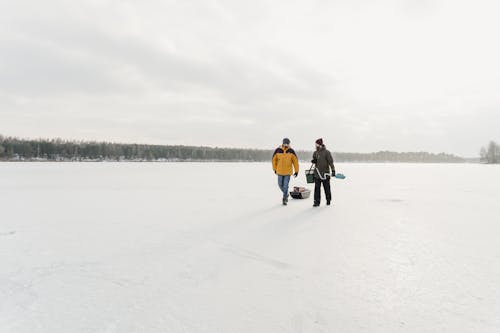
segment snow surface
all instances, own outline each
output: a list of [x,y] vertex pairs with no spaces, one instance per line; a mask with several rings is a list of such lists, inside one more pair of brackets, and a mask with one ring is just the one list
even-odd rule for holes
[[[287,208],[280,205],[280,193],[269,163],[1,163],[0,171],[0,332],[350,332],[500,332],[500,167],[483,165],[339,164],[337,170],[346,174],[347,180],[333,180],[334,207],[312,208],[312,200],[292,200]],[[292,180],[291,185],[305,185],[302,171],[300,181]]]

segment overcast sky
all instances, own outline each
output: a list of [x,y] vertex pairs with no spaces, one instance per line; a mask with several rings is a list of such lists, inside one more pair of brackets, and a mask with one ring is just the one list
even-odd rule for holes
[[0,5],[0,134],[27,137],[56,137],[150,143],[240,147],[273,148],[287,135],[297,149],[312,149],[315,139],[321,136],[332,150],[365,152],[381,150],[449,152],[465,156],[477,156],[480,146],[492,139],[500,139],[500,19],[500,2],[476,0],[409,0],[263,1],[209,0],[205,1],[49,0],[1,0]]

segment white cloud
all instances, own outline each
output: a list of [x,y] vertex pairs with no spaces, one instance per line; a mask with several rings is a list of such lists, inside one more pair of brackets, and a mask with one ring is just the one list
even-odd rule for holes
[[0,133],[24,136],[55,136],[173,144],[194,144],[253,147],[273,147],[284,136],[291,137],[297,148],[309,148],[317,137],[324,137],[336,151],[371,151],[384,149],[445,151],[466,155],[476,155],[479,147],[498,133],[496,126],[500,120],[500,99],[497,93],[500,87],[500,46],[494,41],[500,24],[495,15],[500,7],[495,1],[251,1],[62,1],[3,0],[0,6]]

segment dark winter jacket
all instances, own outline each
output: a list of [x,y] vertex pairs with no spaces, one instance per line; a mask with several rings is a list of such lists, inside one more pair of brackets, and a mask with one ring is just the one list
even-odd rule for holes
[[330,174],[335,177],[335,170],[333,158],[331,153],[324,145],[320,149],[313,153],[313,158],[312,162],[316,164],[316,170],[315,177],[318,178],[325,179],[325,174]]

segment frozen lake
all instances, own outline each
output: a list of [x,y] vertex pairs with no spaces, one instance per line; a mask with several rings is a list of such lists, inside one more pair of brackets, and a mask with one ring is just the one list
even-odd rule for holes
[[[333,180],[333,207],[312,208],[312,200],[291,200],[287,208],[280,205],[280,194],[269,163],[0,163],[0,332],[260,332],[500,332],[500,165],[337,164],[337,171],[346,174],[347,180]],[[292,180],[291,186],[305,183],[302,169],[300,180]]]

